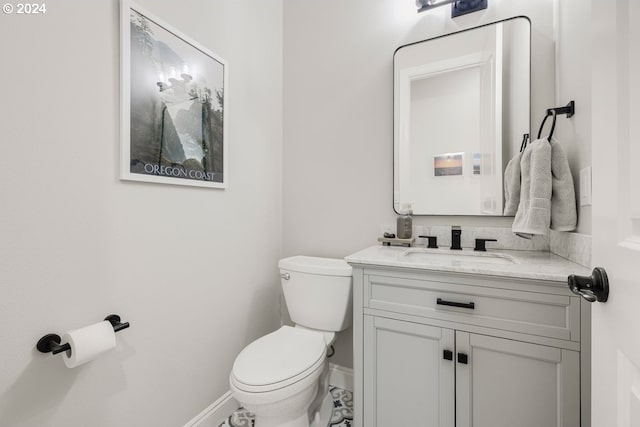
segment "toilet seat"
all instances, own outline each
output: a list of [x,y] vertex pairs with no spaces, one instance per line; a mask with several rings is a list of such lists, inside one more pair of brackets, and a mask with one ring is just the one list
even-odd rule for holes
[[262,337],[248,345],[237,357],[233,366],[230,379],[235,387],[240,390],[251,393],[262,393],[276,390],[287,387],[315,374],[324,363],[326,354],[326,344],[322,334],[304,329],[283,326],[278,330]]

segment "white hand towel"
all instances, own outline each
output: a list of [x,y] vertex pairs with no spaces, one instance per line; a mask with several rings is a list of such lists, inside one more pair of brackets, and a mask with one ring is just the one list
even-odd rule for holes
[[521,165],[520,167],[522,153],[520,152],[508,162],[504,175],[504,187],[505,201],[504,216],[514,216],[517,212],[518,206],[520,201],[521,185]]
[[560,144],[552,140],[550,144],[551,148],[552,197],[551,200],[551,228],[560,231],[572,231],[576,229],[577,221],[577,215],[575,191],[574,183],[568,161],[565,153]]
[[552,186],[551,167],[551,147],[546,138],[533,141],[524,152],[521,159],[521,190],[518,210],[513,222],[512,231],[521,237],[530,238],[534,235],[547,235],[550,226]]

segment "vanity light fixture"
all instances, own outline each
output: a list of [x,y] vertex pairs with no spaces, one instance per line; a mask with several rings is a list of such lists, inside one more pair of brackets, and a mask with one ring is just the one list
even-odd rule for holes
[[488,7],[488,0],[416,0],[416,5],[418,13],[427,11],[434,8],[448,4],[452,4],[452,18],[485,9]]

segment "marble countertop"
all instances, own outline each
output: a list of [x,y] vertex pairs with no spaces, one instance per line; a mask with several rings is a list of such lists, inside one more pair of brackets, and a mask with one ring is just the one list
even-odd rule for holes
[[587,276],[592,274],[590,269],[549,252],[543,251],[497,250],[488,249],[487,252],[475,252],[471,249],[464,249],[460,251],[452,251],[447,247],[436,249],[426,249],[422,247],[404,247],[376,245],[365,249],[344,258],[349,264],[372,265],[407,268],[420,270],[443,271],[482,275],[520,278],[553,281],[566,283],[568,276],[572,274]]

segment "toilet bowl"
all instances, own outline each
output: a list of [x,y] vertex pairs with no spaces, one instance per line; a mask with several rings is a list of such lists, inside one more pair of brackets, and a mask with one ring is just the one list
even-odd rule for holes
[[284,296],[295,327],[285,326],[252,342],[240,352],[235,361],[230,376],[230,386],[234,398],[255,415],[255,427],[326,427],[331,416],[332,400],[329,393],[327,351],[335,339],[335,333],[351,325],[351,267],[342,260],[308,257],[292,257],[281,260],[279,264],[281,273]]
[[321,334],[287,326],[282,328],[255,341],[245,348],[236,359],[230,378],[231,389],[234,396],[244,407],[256,415],[256,426],[265,427],[306,427],[310,425],[309,420],[315,418],[318,407],[311,407],[320,392],[320,379],[326,371],[326,344]]

